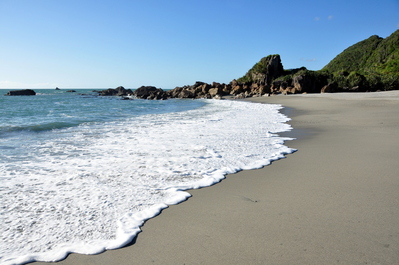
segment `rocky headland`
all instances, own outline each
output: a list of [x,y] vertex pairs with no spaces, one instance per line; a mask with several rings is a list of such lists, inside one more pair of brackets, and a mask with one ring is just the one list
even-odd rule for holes
[[375,35],[351,46],[337,56],[322,69],[318,71],[309,70],[304,67],[293,69],[284,69],[281,60],[280,55],[276,54],[264,57],[257,63],[242,77],[232,80],[229,84],[214,82],[210,84],[198,81],[194,84],[175,88],[167,91],[151,86],[143,86],[135,90],[121,90],[121,86],[114,90],[100,93],[100,95],[113,95],[126,96],[130,95],[142,99],[195,98],[221,98],[228,95],[238,98],[254,97],[259,96],[279,94],[318,93],[349,92],[366,92],[395,90],[399,89],[399,29],[385,39]]

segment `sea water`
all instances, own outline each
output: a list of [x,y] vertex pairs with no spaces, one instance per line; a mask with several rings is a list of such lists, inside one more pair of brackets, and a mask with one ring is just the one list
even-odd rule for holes
[[277,133],[290,130],[287,117],[279,113],[282,106],[223,100],[189,100],[175,99],[163,101],[135,100],[122,100],[117,97],[99,97],[88,90],[79,90],[75,93],[58,90],[36,90],[37,96],[0,96],[0,264],[21,264],[33,261],[56,261],[64,258],[71,252],[93,254],[127,245],[137,234],[144,221],[155,216],[168,206],[185,200],[191,195],[185,190],[208,186],[218,182],[228,174],[242,170],[259,168],[294,151],[284,145],[285,138],[279,137]]

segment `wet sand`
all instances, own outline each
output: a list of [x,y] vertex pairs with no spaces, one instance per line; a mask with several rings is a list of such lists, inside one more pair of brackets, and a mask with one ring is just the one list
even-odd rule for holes
[[282,111],[293,120],[289,122],[294,130],[283,135],[298,138],[285,144],[298,151],[261,169],[245,171],[230,175],[220,183],[210,187],[189,191],[193,196],[183,203],[165,209],[160,215],[146,222],[137,238],[130,246],[92,256],[73,254],[58,264],[142,264],[319,264],[399,264],[399,91],[376,93],[346,94],[296,95],[253,98],[249,101],[281,104],[286,107]]

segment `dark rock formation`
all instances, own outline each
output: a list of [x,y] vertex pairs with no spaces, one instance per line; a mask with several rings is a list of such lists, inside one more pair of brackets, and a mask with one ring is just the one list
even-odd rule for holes
[[197,81],[194,85],[189,86],[177,87],[173,90],[167,91],[167,98],[205,98],[209,99],[212,98],[216,99],[220,99],[228,95],[240,97],[242,98],[255,96],[259,96],[270,93],[270,86],[258,83],[249,82],[245,83],[240,83],[234,80],[227,84],[214,82],[211,84],[206,83]]
[[314,71],[310,71],[306,70],[307,71],[302,71],[297,74],[299,75],[294,76],[292,82],[292,87],[294,87],[296,93],[320,93],[322,88],[327,84],[328,84],[328,79],[329,75],[327,74],[319,73]]
[[120,86],[114,89],[108,88],[110,89],[99,91],[98,92],[100,96],[128,96],[133,95],[133,93],[131,89],[126,89],[122,86]]
[[5,95],[10,96],[21,96],[32,95],[36,95],[36,92],[33,90],[29,89],[25,89],[23,90],[18,90],[10,91]]
[[307,75],[298,75],[293,78],[292,84],[295,90],[295,91],[305,93],[311,92],[315,92],[316,90],[315,83],[311,76]]
[[338,92],[338,87],[337,83],[333,82],[330,83],[326,85],[321,89],[321,93],[329,93]]
[[221,98],[222,96],[230,94],[231,88],[231,84],[222,84],[214,82],[212,84],[208,84],[203,82],[198,81],[193,85],[189,86],[177,87],[172,90],[167,91],[167,97],[170,98]]
[[157,88],[153,86],[141,86],[140,88],[136,89],[133,93],[134,96],[141,99],[167,99],[168,97],[166,92],[160,88]]
[[281,61],[280,55],[276,54],[274,55],[270,55],[263,58],[257,63],[242,77],[238,79],[238,83],[244,83],[248,82],[255,83],[263,85],[271,85],[271,82],[278,77],[284,74],[284,70]]
[[189,89],[184,89],[178,94],[178,98],[195,98],[195,91],[193,91]]

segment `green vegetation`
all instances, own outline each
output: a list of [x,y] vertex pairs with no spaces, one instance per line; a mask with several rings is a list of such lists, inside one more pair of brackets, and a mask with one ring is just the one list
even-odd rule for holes
[[237,82],[240,83],[247,83],[252,81],[249,75],[248,76],[246,75],[242,77],[237,79]]
[[295,69],[285,70],[283,68],[278,54],[268,56],[263,58],[257,63],[242,77],[236,80],[239,83],[250,83],[248,82],[262,83],[270,85],[274,82],[284,82],[290,85],[300,81],[308,92],[319,92],[322,87],[328,84],[332,84],[336,87],[335,91],[370,91],[399,89],[399,29],[385,39],[375,35],[372,36],[351,46],[338,55],[322,69],[318,71],[309,71],[304,67]]
[[358,71],[368,66],[367,61],[373,53],[383,39],[375,35],[369,38],[358,43],[348,48],[341,53],[337,56],[329,63],[322,70],[326,70],[332,73],[341,72],[347,72]]
[[325,66],[322,70],[330,72],[333,76],[331,80],[337,83],[339,87],[352,87],[357,86],[361,87],[363,91],[370,90],[386,90],[399,89],[399,29],[388,37],[384,39],[374,35],[367,39],[353,45],[334,58],[330,63]]

